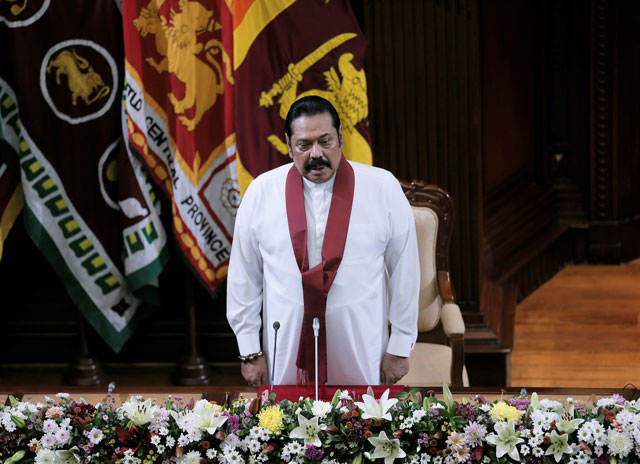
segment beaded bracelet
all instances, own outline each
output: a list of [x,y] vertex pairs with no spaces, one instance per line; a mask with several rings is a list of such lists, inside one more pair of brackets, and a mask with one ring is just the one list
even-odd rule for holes
[[262,351],[258,351],[260,352],[250,354],[245,356],[241,355],[237,357],[244,363],[250,362],[264,355]]

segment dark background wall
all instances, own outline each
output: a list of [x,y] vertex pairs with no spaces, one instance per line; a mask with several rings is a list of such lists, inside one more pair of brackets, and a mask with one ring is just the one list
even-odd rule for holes
[[[508,385],[508,355],[513,345],[513,319],[516,304],[569,262],[616,264],[640,257],[640,182],[640,138],[637,127],[640,114],[640,63],[639,44],[640,4],[632,0],[352,0],[352,4],[370,44],[366,62],[374,163],[407,180],[418,179],[445,187],[454,197],[457,215],[451,250],[452,276],[468,329],[466,337],[467,363],[472,385]],[[60,370],[78,351],[76,311],[57,278],[18,224],[9,237],[0,267],[3,348],[0,352],[0,382],[10,382],[10,373],[33,368],[31,362]],[[224,318],[224,289],[213,301],[193,283],[176,255],[161,280],[174,285],[120,354],[113,354],[88,328],[90,353],[111,373],[152,371],[167,383],[178,359],[192,349],[186,340],[188,291],[192,288],[197,325],[197,348],[213,366],[213,382],[237,381],[236,344]]]

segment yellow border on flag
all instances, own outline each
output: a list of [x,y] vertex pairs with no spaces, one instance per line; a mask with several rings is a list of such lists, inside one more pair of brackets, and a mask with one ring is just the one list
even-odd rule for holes
[[250,173],[244,166],[242,163],[241,158],[238,152],[236,150],[236,167],[238,180],[241,196],[243,196],[250,183],[254,180],[253,176]]
[[296,0],[256,0],[249,8],[242,21],[234,30],[234,71],[238,69],[247,55],[250,47],[258,35],[267,25],[271,21],[284,10],[293,4]]
[[3,252],[3,244],[11,229],[16,219],[24,205],[24,193],[21,183],[14,192],[5,209],[5,210],[0,218],[0,260]]

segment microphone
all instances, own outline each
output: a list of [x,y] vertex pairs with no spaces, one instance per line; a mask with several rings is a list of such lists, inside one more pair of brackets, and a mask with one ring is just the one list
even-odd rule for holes
[[274,334],[274,345],[272,362],[271,385],[271,394],[273,391],[274,382],[275,368],[276,358],[277,338],[277,334],[280,327],[280,323],[276,320],[273,324]]
[[315,347],[315,400],[318,401],[318,340],[320,325],[319,319],[317,317],[313,319],[313,327]]

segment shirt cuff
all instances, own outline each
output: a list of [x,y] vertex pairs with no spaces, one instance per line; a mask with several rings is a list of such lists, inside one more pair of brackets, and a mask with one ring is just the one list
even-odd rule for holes
[[410,354],[415,344],[415,340],[414,337],[400,334],[391,333],[387,347],[386,352],[393,355],[403,357],[409,357]]
[[251,334],[246,334],[236,335],[240,356],[245,356],[256,353],[260,351],[260,333],[253,333]]

